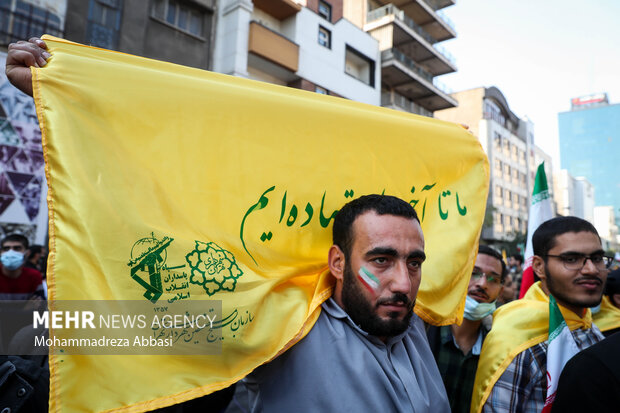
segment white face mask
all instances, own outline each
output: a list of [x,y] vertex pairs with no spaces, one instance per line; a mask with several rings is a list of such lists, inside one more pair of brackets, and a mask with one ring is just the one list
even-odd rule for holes
[[11,271],[19,268],[24,262],[24,254],[13,250],[10,250],[5,252],[0,255],[0,260],[2,264],[6,269]]
[[481,303],[477,301],[469,296],[467,296],[466,299],[464,314],[464,318],[473,321],[477,321],[482,319],[491,314],[495,311],[496,307],[496,302],[488,303]]

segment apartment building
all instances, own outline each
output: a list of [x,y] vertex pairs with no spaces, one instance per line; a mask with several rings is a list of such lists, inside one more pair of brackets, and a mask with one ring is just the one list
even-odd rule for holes
[[214,71],[330,95],[338,96],[375,105],[380,105],[380,56],[378,42],[371,36],[343,17],[343,0],[312,0],[297,2],[290,0],[220,0],[218,10],[218,23],[215,48]]
[[431,117],[434,111],[457,106],[457,102],[450,94],[450,90],[437,80],[437,76],[457,71],[454,59],[439,43],[456,37],[456,33],[450,20],[442,13],[442,9],[454,4],[455,0],[344,0],[344,16],[349,20],[378,40],[381,53],[381,105],[387,107]]
[[[477,137],[488,157],[491,166],[490,187],[487,209],[491,224],[483,228],[482,238],[489,242],[509,240],[517,233],[526,233],[530,197],[537,166],[541,160],[551,158],[534,145],[534,124],[525,117],[521,119],[512,112],[505,97],[497,87],[480,87],[452,94],[452,98],[459,102],[459,107],[435,111],[435,118],[468,125],[473,135]],[[551,179],[551,165],[546,163],[546,171]]]

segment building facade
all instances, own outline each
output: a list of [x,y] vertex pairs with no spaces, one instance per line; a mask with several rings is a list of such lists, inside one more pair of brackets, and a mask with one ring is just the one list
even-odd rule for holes
[[362,30],[343,17],[343,0],[309,0],[305,2],[295,2],[291,0],[221,0],[218,9],[218,23],[215,48],[214,70],[223,73],[340,97],[376,105],[380,105],[380,58],[378,42]]
[[212,65],[214,25],[215,21],[215,0],[194,0],[188,1],[172,0],[68,0],[64,37],[72,41],[127,53],[203,69],[211,69]]
[[618,168],[618,154],[620,154],[620,104],[610,104],[607,94],[597,94],[573,99],[571,103],[571,110],[558,114],[561,164],[562,169],[566,169],[572,176],[582,176],[592,183],[596,192],[596,206],[613,206],[616,225],[620,225],[620,168]]
[[594,186],[584,177],[574,177],[564,169],[554,173],[554,201],[557,207],[557,214],[564,216],[570,215],[579,217],[593,223],[594,218],[595,196]]
[[[521,119],[512,112],[504,95],[495,87],[481,87],[455,93],[451,96],[458,102],[458,107],[435,112],[435,118],[468,125],[471,132],[477,137],[489,159],[491,168],[489,197],[487,203],[487,214],[482,234],[483,240],[491,243],[497,241],[510,241],[518,235],[526,233],[530,197],[536,170],[540,160],[550,159],[542,150],[534,145],[534,124],[526,118]],[[551,178],[551,164],[545,166]]]
[[456,100],[449,95],[450,91],[435,77],[457,71],[454,59],[439,43],[456,37],[456,33],[450,20],[442,13],[442,9],[454,4],[455,0],[344,0],[344,16],[378,40],[381,53],[380,63],[381,69],[381,106],[432,117],[434,111],[457,106]]
[[596,228],[598,232],[605,250],[612,250],[616,252],[620,251],[620,241],[619,228],[617,224],[616,225],[617,219],[615,212],[615,208],[611,206],[598,206],[594,208],[594,217],[593,224]]

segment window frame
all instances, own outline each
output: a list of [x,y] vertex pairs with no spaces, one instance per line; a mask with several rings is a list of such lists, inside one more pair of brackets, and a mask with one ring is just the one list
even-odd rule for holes
[[[150,17],[155,20],[182,33],[204,41],[206,41],[205,28],[205,17],[208,11],[197,6],[191,7],[185,3],[177,0],[154,0],[151,6]],[[179,20],[182,11],[185,13],[186,19],[185,27],[181,27]],[[191,31],[194,22],[199,22],[200,29],[198,33]],[[172,5],[174,12],[174,23],[171,23],[168,19]],[[161,11],[162,15],[157,14]]]
[[[317,10],[318,14],[327,21],[332,22],[332,5],[329,3],[323,0],[319,0]],[[321,10],[321,6],[322,6],[326,7],[327,11],[328,12],[324,13]]]
[[[352,77],[370,87],[375,88],[375,78],[376,62],[373,60],[349,45],[350,44],[345,44],[345,66],[344,71],[347,75]],[[347,72],[347,68],[346,66],[348,53],[351,53],[360,59],[368,63],[369,77],[368,82],[365,81]]]
[[[332,42],[331,31],[325,27],[321,25],[319,25],[318,34],[318,44],[331,50]],[[327,42],[327,45],[323,44],[321,37],[322,32],[326,35]]]

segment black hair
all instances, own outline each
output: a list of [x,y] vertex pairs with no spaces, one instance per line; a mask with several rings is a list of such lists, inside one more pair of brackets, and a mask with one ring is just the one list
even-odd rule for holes
[[10,241],[17,242],[21,243],[24,247],[26,249],[28,249],[29,245],[29,241],[28,240],[24,235],[13,233],[14,234],[10,234],[2,239],[2,241],[0,241],[0,247],[4,246],[5,243]]
[[620,268],[610,272],[608,275],[605,288],[605,295],[611,296],[615,294],[620,294]]
[[349,257],[350,251],[353,241],[353,223],[357,217],[369,211],[373,211],[379,215],[392,215],[416,220],[419,224],[419,220],[416,212],[410,204],[403,200],[393,196],[373,194],[362,196],[349,202],[340,209],[335,217],[333,227],[333,243],[339,247],[345,254],[345,258]]
[[523,255],[519,254],[512,254],[511,257],[518,261],[519,261],[520,265],[522,265],[524,261],[524,259]]
[[34,244],[36,245],[32,245],[28,248],[30,252],[30,255],[31,257],[41,253],[44,247],[41,245],[40,245]]
[[506,277],[507,271],[506,264],[500,252],[491,247],[487,245],[483,245],[479,245],[478,254],[482,254],[490,256],[497,259],[501,262],[502,271],[501,272],[501,282],[503,283]]
[[597,231],[591,223],[583,219],[573,216],[560,216],[544,222],[537,228],[532,237],[533,253],[537,256],[541,257],[546,260],[546,256],[550,250],[554,247],[557,236],[571,232],[589,232],[595,234],[600,239]]

